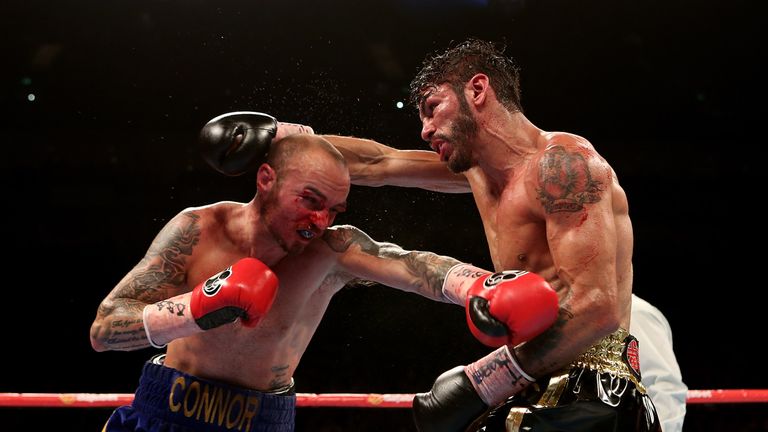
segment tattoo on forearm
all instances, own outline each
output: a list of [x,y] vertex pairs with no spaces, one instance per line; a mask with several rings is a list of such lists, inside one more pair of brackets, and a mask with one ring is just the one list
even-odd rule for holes
[[441,256],[431,252],[419,251],[406,251],[394,244],[387,243],[382,245],[378,252],[378,256],[384,257],[395,260],[401,260],[406,266],[411,274],[415,277],[419,284],[416,288],[418,292],[424,293],[436,298],[442,297],[442,288],[446,275],[450,268],[461,262],[449,257]]
[[[541,358],[544,359],[548,356],[546,354],[555,350],[561,343],[564,338],[563,329],[574,317],[573,313],[561,305],[559,311],[556,321],[541,336],[532,340],[527,343],[531,346],[536,346],[535,350],[541,354]],[[550,364],[546,366],[550,368],[558,366],[554,364]]]
[[140,328],[135,330],[127,331],[115,331],[111,333],[112,338],[120,339],[118,337],[128,338],[132,341],[137,335],[140,336],[145,334],[143,326]]
[[407,266],[414,275],[423,275],[423,279],[426,283],[425,289],[433,296],[438,297],[442,297],[442,287],[448,271],[455,265],[460,263],[459,261],[448,257],[438,255],[430,252],[413,251],[401,257]]
[[108,340],[107,338],[107,344],[112,345],[119,345],[124,348],[126,344],[135,342],[146,341],[146,337],[143,328],[139,331],[125,332],[114,332]]
[[126,328],[132,326],[132,325],[142,323],[142,319],[135,319],[131,320],[127,319],[119,319],[111,322],[111,327],[114,328]]
[[373,240],[365,233],[354,227],[342,227],[332,230],[328,230],[323,238],[332,249],[337,252],[343,252],[353,245],[358,245],[364,253],[371,255],[389,259],[402,261],[418,283],[414,288],[418,292],[426,294],[436,298],[442,297],[442,286],[447,272],[452,267],[461,262],[452,258],[438,255],[432,252],[416,251],[407,251],[392,243],[380,243]]
[[593,179],[588,163],[581,154],[574,152],[567,152],[563,146],[556,146],[545,153],[539,165],[539,173],[537,195],[547,213],[566,212],[576,212],[583,209],[585,204],[595,203],[601,200],[600,193],[603,189],[601,182]]
[[142,319],[115,319],[93,326],[91,333],[92,337],[99,339],[102,343],[109,346],[113,349],[126,350],[142,348],[147,347],[145,332]]

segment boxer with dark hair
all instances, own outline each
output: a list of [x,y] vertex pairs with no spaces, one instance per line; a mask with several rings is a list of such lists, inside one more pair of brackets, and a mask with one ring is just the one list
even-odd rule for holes
[[[395,244],[376,242],[354,226],[332,226],[336,216],[345,210],[351,175],[343,155],[322,137],[303,134],[290,135],[271,117],[258,113],[237,113],[215,119],[204,128],[202,139],[206,159],[220,172],[233,176],[256,169],[256,196],[248,203],[224,202],[183,210],[160,231],[141,260],[101,302],[89,336],[96,351],[136,349],[167,346],[167,354],[145,363],[133,404],[116,409],[105,426],[105,431],[145,431],[188,430],[217,431],[293,431],[295,408],[294,373],[330,301],[345,284],[357,279],[373,281],[440,301],[467,304],[473,284],[481,284],[490,272],[429,252],[404,250]],[[543,316],[556,316],[555,292],[545,282],[522,279],[501,281],[496,291],[524,289],[526,296],[495,296],[487,310],[480,306],[476,319],[490,322],[496,338],[500,327],[532,337],[546,329],[552,321],[514,322],[505,310],[521,310],[520,301]],[[448,272],[460,265],[472,267],[472,273]],[[351,162],[351,171],[357,174],[363,163]],[[496,312],[506,324],[493,326]]]
[[[416,103],[422,125],[421,136],[435,153],[432,159],[370,141],[349,137],[325,136],[351,160],[367,161],[373,184],[399,184],[433,189],[443,173],[421,169],[439,160],[468,183],[481,216],[495,269],[536,272],[558,292],[559,312],[555,324],[525,343],[510,340],[484,358],[441,374],[430,391],[417,395],[414,401],[415,420],[420,431],[449,432],[472,431],[659,431],[655,409],[640,380],[637,341],[629,332],[633,271],[632,264],[633,234],[626,195],[613,169],[587,139],[570,133],[542,131],[524,115],[520,97],[519,67],[492,42],[471,39],[428,57],[411,84],[412,100]],[[453,183],[448,191],[460,191],[461,186]],[[492,337],[480,340],[496,345]]]

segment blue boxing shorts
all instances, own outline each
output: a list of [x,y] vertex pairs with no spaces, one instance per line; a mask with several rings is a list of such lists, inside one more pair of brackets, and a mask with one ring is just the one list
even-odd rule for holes
[[294,428],[296,398],[294,386],[274,393],[265,393],[237,387],[202,379],[162,365],[163,356],[158,356],[145,363],[133,404],[115,409],[104,427],[103,432],[162,432],[185,432],[189,431],[228,432],[292,432]]

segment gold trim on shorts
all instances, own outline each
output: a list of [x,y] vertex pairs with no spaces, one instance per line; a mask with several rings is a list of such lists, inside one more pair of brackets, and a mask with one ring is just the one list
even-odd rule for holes
[[526,414],[530,413],[529,409],[525,407],[512,407],[505,421],[505,428],[507,432],[519,432],[523,419]]
[[[537,404],[533,405],[536,407],[543,407],[547,408],[556,406],[562,394],[566,388],[569,380],[569,372],[561,372],[551,377],[547,387],[542,393]],[[524,416],[531,411],[526,407],[513,407],[510,411],[505,421],[505,428],[507,432],[519,432]]]
[[572,362],[569,368],[583,368],[588,369],[602,373],[608,373],[615,377],[627,379],[634,383],[637,388],[642,394],[646,394],[646,389],[630,370],[623,358],[623,353],[625,346],[624,341],[629,334],[627,330],[620,328],[617,331],[605,337]]
[[[605,337],[578,357],[566,368],[552,375],[549,380],[547,387],[542,393],[537,403],[533,406],[537,408],[548,408],[557,406],[560,398],[567,387],[571,370],[577,368],[589,369],[601,373],[608,373],[615,377],[627,379],[633,383],[642,394],[646,394],[646,389],[632,373],[622,357],[625,346],[624,341],[629,334],[627,330],[620,328],[617,331]],[[515,407],[510,410],[505,422],[506,432],[519,432],[525,414],[531,413],[527,407]]]

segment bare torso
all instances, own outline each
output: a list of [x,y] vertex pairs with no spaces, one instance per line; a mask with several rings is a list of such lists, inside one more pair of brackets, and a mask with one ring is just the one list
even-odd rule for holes
[[[524,269],[535,272],[546,278],[560,294],[565,286],[550,249],[545,218],[543,212],[531,203],[536,198],[531,186],[537,183],[535,164],[539,163],[545,149],[555,145],[579,152],[587,152],[599,157],[592,146],[583,138],[563,133],[543,133],[541,137],[537,152],[525,158],[502,189],[498,190],[479,167],[474,167],[465,174],[470,183],[482,220],[494,267],[498,271],[508,269]],[[616,281],[618,301],[621,310],[620,315],[621,327],[629,328],[630,298],[632,286],[632,259],[633,237],[626,196],[611,169],[612,182],[607,186],[611,201],[612,223],[616,233]]]
[[[272,267],[280,282],[277,296],[269,312],[255,328],[247,328],[236,322],[192,336],[172,341],[167,350],[166,365],[200,377],[264,391],[278,389],[291,383],[291,378],[317,327],[332,297],[350,278],[337,271],[336,254],[322,239],[311,243],[300,255],[289,255]],[[229,238],[224,227],[214,221],[224,220],[218,212],[227,212],[229,203],[199,210],[201,230],[200,240],[188,262],[187,276],[190,289],[245,255]]]

